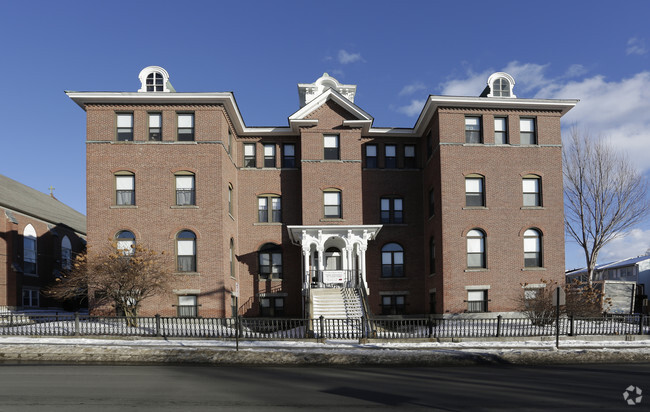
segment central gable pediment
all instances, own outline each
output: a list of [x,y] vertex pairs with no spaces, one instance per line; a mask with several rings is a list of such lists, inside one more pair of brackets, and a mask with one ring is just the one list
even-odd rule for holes
[[328,89],[289,117],[289,122],[295,121],[315,119],[318,117],[316,112],[325,107],[335,110],[345,121],[359,121],[372,123],[373,119],[369,114],[334,90]]

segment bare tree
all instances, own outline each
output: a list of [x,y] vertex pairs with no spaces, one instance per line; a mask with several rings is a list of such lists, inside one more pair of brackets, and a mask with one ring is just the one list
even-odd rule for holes
[[158,293],[166,290],[171,276],[170,266],[166,255],[146,248],[138,244],[127,250],[120,250],[114,243],[100,252],[94,253],[88,252],[77,256],[71,269],[52,287],[48,289],[49,295],[60,300],[75,299],[86,296],[89,300],[90,309],[114,306],[124,311],[129,326],[137,326],[137,314],[142,301]]
[[589,286],[590,286],[599,253],[606,244],[617,237],[624,236],[628,230],[642,221],[647,215],[649,208],[647,197],[647,184],[642,176],[632,165],[628,158],[622,153],[616,151],[601,139],[594,140],[588,133],[579,131],[575,126],[571,131],[569,142],[563,148],[563,163],[565,210],[565,225],[567,233],[581,246],[585,254]]

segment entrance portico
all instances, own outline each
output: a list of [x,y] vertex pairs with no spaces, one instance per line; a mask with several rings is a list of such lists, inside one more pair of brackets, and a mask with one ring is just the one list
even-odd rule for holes
[[366,253],[368,242],[375,239],[382,225],[359,225],[347,226],[320,225],[316,226],[288,226],[289,235],[292,242],[301,247],[303,254],[303,265],[302,288],[304,294],[311,288],[326,287],[342,287],[349,288],[362,287],[369,293],[366,274]]

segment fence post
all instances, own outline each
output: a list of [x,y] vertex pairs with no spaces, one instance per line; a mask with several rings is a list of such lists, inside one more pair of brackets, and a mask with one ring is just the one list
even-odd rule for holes
[[574,316],[573,314],[569,316],[570,322],[570,332],[569,336],[574,336]]
[[361,335],[359,341],[360,344],[362,344],[366,336],[365,329],[366,329],[365,324],[365,318],[363,315],[361,318]]
[[324,342],[324,317],[322,314],[319,318],[320,324],[320,336],[319,336],[321,343]]
[[643,335],[644,330],[643,330],[644,325],[644,321],[645,315],[641,314],[639,316],[639,328],[638,333],[639,335]]
[[78,311],[74,313],[75,319],[75,331],[74,335],[76,336],[80,336],[80,322],[79,313]]
[[158,314],[155,315],[156,329],[156,337],[160,337],[161,335],[161,316]]
[[497,327],[496,336],[497,338],[500,337],[501,333],[501,327],[502,319],[502,315],[498,315],[497,318]]

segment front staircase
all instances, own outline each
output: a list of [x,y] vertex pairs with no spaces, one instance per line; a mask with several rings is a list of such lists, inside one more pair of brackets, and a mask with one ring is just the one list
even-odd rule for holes
[[[362,298],[357,290],[352,288],[315,288],[311,290],[311,317],[313,320],[313,327],[315,335],[322,338],[341,338],[345,339],[361,337],[363,329],[361,323],[364,315],[363,310]],[[323,319],[321,325],[321,315]]]

